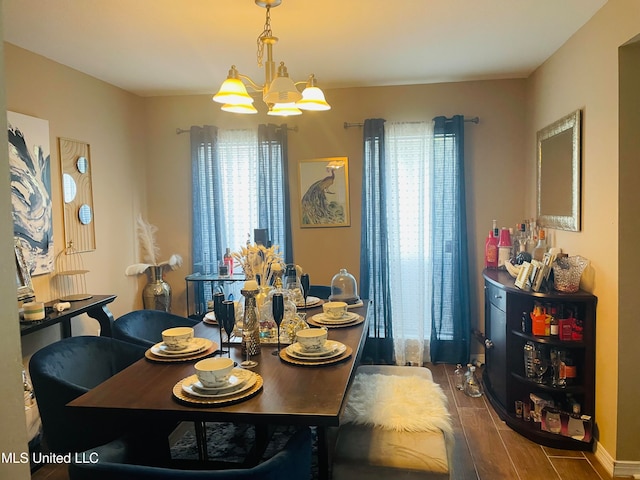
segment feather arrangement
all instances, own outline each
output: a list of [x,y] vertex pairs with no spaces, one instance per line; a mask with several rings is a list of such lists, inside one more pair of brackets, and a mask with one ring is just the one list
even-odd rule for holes
[[146,222],[141,215],[138,215],[137,222],[137,232],[141,250],[142,260],[146,263],[153,265],[157,265],[157,259],[160,252],[158,245],[157,246],[155,236],[157,231],[157,227]]
[[125,269],[125,275],[130,276],[144,274],[151,266],[158,266],[163,268],[167,267],[174,270],[182,265],[182,257],[177,254],[173,254],[167,261],[157,262],[160,255],[160,250],[156,242],[156,237],[157,227],[148,223],[139,215],[137,219],[137,233],[140,244],[140,249],[143,262],[130,265]]
[[247,278],[258,280],[260,286],[270,285],[273,275],[273,266],[278,263],[281,270],[283,262],[282,255],[279,251],[279,246],[275,245],[268,248],[260,244],[248,244],[247,247],[243,247],[237,252],[231,254],[240,265]]

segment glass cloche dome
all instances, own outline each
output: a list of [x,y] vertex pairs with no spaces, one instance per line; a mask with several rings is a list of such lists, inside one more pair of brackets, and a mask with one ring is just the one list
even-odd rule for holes
[[351,305],[360,302],[357,289],[357,284],[354,276],[348,273],[346,269],[341,269],[333,278],[331,284],[331,294],[328,299],[331,301],[341,301]]

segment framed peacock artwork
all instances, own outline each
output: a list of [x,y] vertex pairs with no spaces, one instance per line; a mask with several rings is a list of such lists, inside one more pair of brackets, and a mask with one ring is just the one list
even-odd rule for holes
[[348,170],[348,157],[330,157],[299,161],[300,226],[304,228],[315,227],[335,227],[350,226]]

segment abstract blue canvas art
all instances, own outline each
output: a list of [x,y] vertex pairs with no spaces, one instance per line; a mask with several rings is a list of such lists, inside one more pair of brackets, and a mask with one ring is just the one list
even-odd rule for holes
[[49,127],[48,121],[14,112],[7,112],[10,174],[14,230],[14,234],[22,249],[31,276],[53,272],[54,267],[53,227],[51,193]]

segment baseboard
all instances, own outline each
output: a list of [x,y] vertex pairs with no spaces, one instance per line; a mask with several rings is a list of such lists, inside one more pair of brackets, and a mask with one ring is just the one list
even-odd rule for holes
[[636,461],[616,461],[599,442],[596,445],[595,457],[606,471],[613,477],[640,478],[640,462]]

